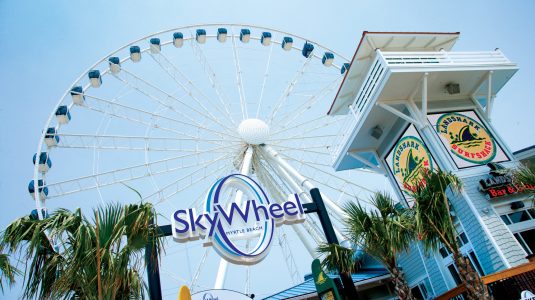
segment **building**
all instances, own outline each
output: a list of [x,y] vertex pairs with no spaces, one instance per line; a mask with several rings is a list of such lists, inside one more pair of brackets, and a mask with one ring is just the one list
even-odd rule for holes
[[[519,69],[500,50],[469,52],[451,51],[460,33],[430,33],[364,32],[345,78],[329,111],[330,115],[347,115],[345,125],[332,149],[333,167],[337,170],[364,168],[384,174],[395,188],[398,197],[408,207],[414,203],[404,191],[411,189],[410,180],[418,177],[422,168],[451,171],[461,178],[464,188],[460,194],[449,193],[458,232],[458,241],[463,252],[481,275],[490,274],[528,262],[526,256],[535,252],[535,210],[531,199],[513,185],[509,176],[500,174],[500,168],[515,168],[519,160],[533,158],[533,149],[527,149],[529,153],[513,153],[490,122],[493,104],[498,93]],[[451,254],[444,248],[435,253],[425,253],[419,243],[414,243],[409,252],[400,257],[400,264],[414,293],[423,299],[442,294],[457,285],[460,281]]]

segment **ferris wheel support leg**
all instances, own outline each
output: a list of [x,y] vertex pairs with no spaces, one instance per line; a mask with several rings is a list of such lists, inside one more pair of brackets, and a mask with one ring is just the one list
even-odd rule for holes
[[[214,285],[214,289],[222,289],[225,282],[228,265],[228,261],[221,259],[219,265],[215,283]],[[252,161],[253,153],[253,149],[250,145],[246,151],[244,156],[242,165],[240,170],[240,174],[247,175],[250,173]],[[243,193],[242,191],[237,191],[236,195],[235,202],[239,207],[242,201]]]
[[[285,179],[285,183],[286,182],[297,192],[299,196],[303,196],[307,203],[313,202],[313,201],[310,195],[303,190],[303,187],[299,186],[299,185],[295,180],[279,163],[275,163],[274,165],[276,173],[280,176]],[[347,239],[340,231],[336,226],[333,226],[336,235],[339,240],[343,241]],[[321,194],[322,198],[329,199],[323,194]],[[315,257],[315,253],[313,254],[311,253],[312,256]],[[304,244],[306,241],[302,239]],[[340,207],[336,206],[338,209]]]
[[[265,152],[271,160],[279,165],[284,169],[292,176],[296,179],[301,186],[307,190],[310,190],[316,187],[312,184],[309,180],[303,176],[294,168],[279,155],[279,153],[269,146],[264,147]],[[346,213],[336,204],[330,199],[322,195],[325,199],[325,203],[339,218],[344,219],[347,217]]]

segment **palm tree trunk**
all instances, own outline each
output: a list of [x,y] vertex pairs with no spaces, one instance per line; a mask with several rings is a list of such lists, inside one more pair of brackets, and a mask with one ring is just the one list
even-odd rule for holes
[[454,252],[453,257],[456,265],[458,269],[461,280],[465,283],[467,291],[467,298],[470,300],[488,300],[492,299],[485,285],[481,279],[479,275],[474,269],[470,263],[469,259],[458,252]]
[[102,295],[101,274],[101,259],[100,250],[99,229],[99,215],[97,211],[95,214],[96,215],[95,219],[96,223],[96,227],[95,231],[96,235],[96,249],[97,269],[97,284],[98,300],[102,300]]
[[415,299],[406,281],[403,273],[399,268],[395,267],[394,267],[390,269],[391,276],[392,275],[395,287],[395,291],[398,296],[400,300],[415,300]]
[[344,295],[344,299],[356,300],[360,299],[357,292],[356,288],[351,277],[351,275],[346,272],[340,272],[340,276],[344,289],[343,293]]

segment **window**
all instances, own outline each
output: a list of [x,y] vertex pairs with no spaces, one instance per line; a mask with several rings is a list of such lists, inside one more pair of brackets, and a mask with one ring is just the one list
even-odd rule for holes
[[534,254],[535,252],[535,229],[531,229],[529,230],[517,233],[514,234],[515,238],[517,239],[524,249],[528,254]]
[[415,299],[424,300],[428,298],[428,293],[426,285],[427,278],[426,280],[422,281],[412,288],[411,289],[412,295],[413,295]]
[[517,223],[530,220],[531,218],[526,210],[521,210],[523,211],[520,211],[508,214],[508,216],[510,219],[512,223]]
[[503,221],[506,225],[510,225],[511,223],[511,222],[507,216],[508,215],[502,215],[500,216]]
[[457,286],[458,285],[462,282],[461,281],[460,277],[454,265],[452,264],[451,264],[447,267],[454,280]]
[[471,250],[468,254],[469,257],[473,268],[478,272],[480,276],[484,276],[485,274],[474,252],[472,251]]

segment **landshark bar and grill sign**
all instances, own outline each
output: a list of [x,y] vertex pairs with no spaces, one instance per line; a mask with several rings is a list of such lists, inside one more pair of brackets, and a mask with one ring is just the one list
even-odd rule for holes
[[303,222],[305,218],[304,210],[300,199],[297,194],[289,195],[286,201],[271,202],[262,188],[256,181],[249,177],[241,174],[233,174],[220,179],[212,185],[207,194],[202,213],[197,213],[194,208],[176,210],[171,217],[173,237],[177,242],[186,242],[200,239],[204,239],[204,246],[212,246],[221,257],[232,263],[251,265],[259,262],[266,257],[269,251],[275,228],[283,224],[293,224]]
[[403,193],[409,205],[412,206],[413,200],[408,196],[407,192],[411,192],[415,189],[415,185],[421,183],[422,171],[427,169],[430,170],[436,168],[435,164],[429,151],[425,145],[421,137],[413,125],[410,125],[401,136],[386,157],[387,164],[395,179],[398,186]]
[[463,111],[461,112],[452,112],[432,114],[428,114],[428,120],[431,124],[440,138],[443,145],[448,151],[452,159],[459,168],[484,165],[490,162],[500,162],[509,160],[504,152],[495,140],[491,134],[474,111]]

